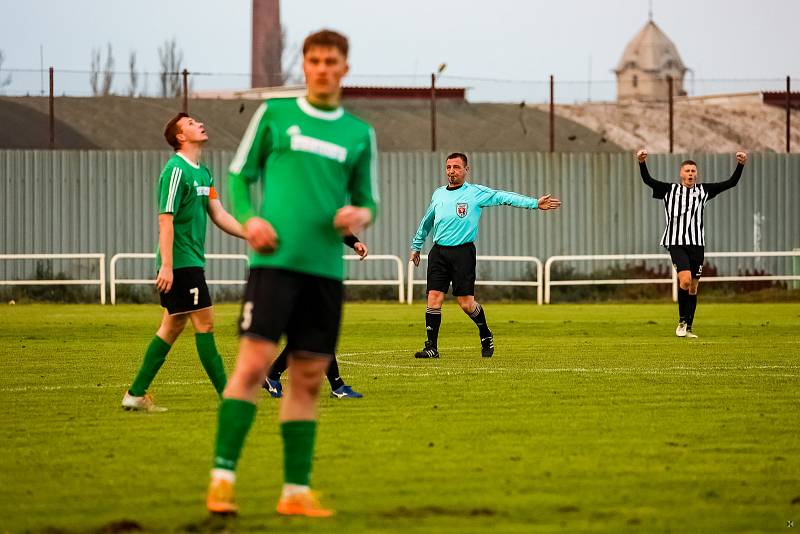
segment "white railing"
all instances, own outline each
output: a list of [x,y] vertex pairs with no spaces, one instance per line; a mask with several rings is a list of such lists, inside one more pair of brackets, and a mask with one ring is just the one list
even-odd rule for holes
[[[564,280],[552,281],[551,276],[551,270],[553,262],[565,261],[626,260],[636,260],[661,259],[671,262],[669,254],[623,254],[619,255],[588,255],[554,256],[547,259],[544,270],[544,303],[550,303],[550,286],[604,285],[609,284],[644,284],[671,283],[673,301],[677,301],[677,292],[678,286],[677,273],[672,269],[670,278],[628,279],[576,280]],[[749,275],[747,276],[717,276],[713,277],[705,276],[701,279],[705,282],[800,280],[800,275]],[[800,257],[800,251],[775,251],[773,252],[713,252],[704,254],[705,258],[742,257]]]
[[[475,285],[518,286],[537,287],[537,304],[550,303],[552,286],[563,286],[625,284],[672,284],[672,298],[677,301],[678,276],[672,269],[670,278],[580,280],[552,280],[552,265],[556,262],[576,261],[653,260],[671,261],[669,254],[620,254],[616,255],[576,255],[552,256],[543,264],[538,258],[531,256],[477,256],[477,261],[528,262],[536,264],[536,281],[492,280],[478,280]],[[0,286],[23,285],[99,285],[101,305],[106,303],[105,287],[106,283],[105,254],[98,253],[72,254],[0,254],[0,260],[53,259],[95,259],[99,262],[98,279],[12,280],[0,280]],[[391,261],[397,266],[397,278],[370,280],[344,280],[345,285],[396,285],[398,289],[398,302],[413,303],[413,285],[425,285],[425,280],[414,280],[414,263],[408,262],[407,279],[404,285],[402,259],[393,255],[369,255],[366,261],[374,260]],[[116,277],[117,261],[124,259],[155,259],[155,253],[120,253],[111,257],[109,282],[111,303],[116,304],[116,285],[153,284],[155,279],[124,279]],[[702,277],[703,282],[760,281],[800,281],[800,275],[739,275],[733,276]],[[800,250],[790,251],[743,252],[713,252],[705,254],[705,258],[773,257],[800,257]],[[248,262],[247,256],[242,254],[206,254],[207,259],[232,259]],[[208,285],[244,285],[246,280],[207,280]],[[347,261],[358,261],[360,257],[353,255],[346,255],[342,258]],[[420,255],[421,260],[428,260],[428,255]]]
[[[155,259],[155,253],[121,253],[113,256],[110,262],[110,294],[111,304],[116,304],[116,285],[121,284],[131,285],[136,284],[154,284],[154,278],[146,279],[121,279],[116,277],[116,265],[119,259]],[[397,285],[399,302],[403,302],[404,287],[402,261],[399,257],[391,255],[368,255],[365,261],[376,260],[386,260],[393,261],[397,267],[397,278],[386,280],[345,280],[344,285]],[[237,254],[205,254],[206,259],[230,259],[248,261],[247,255]],[[207,285],[244,285],[247,280],[207,280]],[[344,255],[343,259],[349,261],[360,260],[360,256],[352,255]]]
[[[536,281],[494,280],[476,280],[475,285],[510,286],[528,286],[537,288],[537,304],[542,305],[542,290],[543,286],[542,277],[543,267],[542,263],[538,258],[531,256],[477,256],[476,261],[529,262],[536,264]],[[426,285],[426,279],[418,280],[414,280],[414,272],[415,266],[410,260],[408,264],[407,285],[407,303],[412,305],[413,297],[413,285]],[[429,255],[420,255],[420,259],[427,261]]]
[[[753,281],[778,281],[782,280],[793,281],[791,280],[800,281],[800,275],[754,275],[740,276],[726,276],[702,277],[703,282]],[[774,251],[752,252],[714,252],[705,254],[705,258],[756,257],[800,257],[800,250],[792,251]]]
[[5,259],[17,260],[32,259],[94,259],[99,261],[99,278],[95,279],[61,279],[39,280],[0,280],[0,285],[4,286],[15,285],[98,285],[100,290],[100,300],[101,304],[106,304],[105,286],[106,282],[105,267],[105,254],[99,253],[68,253],[64,254],[0,254],[0,260]]
[[[110,299],[113,306],[116,302],[116,287],[118,284],[123,285],[133,285],[138,284],[153,285],[155,282],[155,278],[143,279],[121,279],[116,277],[116,265],[119,260],[124,259],[155,259],[155,253],[119,253],[112,257],[110,263],[110,276],[109,280],[110,288]],[[238,260],[248,262],[248,255],[238,254],[206,254],[205,259],[227,259]],[[207,285],[243,285],[247,282],[243,280],[226,280],[207,280]]]
[[[365,280],[345,280],[344,285],[397,285],[398,289],[398,302],[404,303],[404,290],[403,267],[402,261],[398,256],[392,255],[368,255],[364,261],[379,260],[390,261],[394,262],[397,268],[397,277],[393,279]],[[344,255],[343,259],[347,261],[357,261],[361,259],[358,255]]]
[[626,279],[575,280],[563,280],[553,281],[551,277],[552,264],[556,262],[573,261],[618,260],[651,260],[658,259],[671,262],[670,254],[619,254],[615,255],[575,255],[553,256],[546,260],[544,270],[544,302],[550,304],[551,286],[589,285],[642,284],[649,284],[668,283],[672,284],[673,301],[677,301],[677,274],[672,270],[672,276],[668,278]]

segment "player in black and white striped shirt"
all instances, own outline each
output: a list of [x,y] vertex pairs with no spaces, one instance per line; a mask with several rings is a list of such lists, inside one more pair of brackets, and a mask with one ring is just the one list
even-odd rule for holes
[[705,232],[703,216],[706,203],[724,191],[736,186],[740,178],[748,155],[743,152],[736,152],[737,167],[730,178],[724,182],[701,184],[697,184],[697,164],[691,160],[682,161],[679,172],[680,183],[669,183],[657,181],[651,177],[646,165],[647,150],[641,149],[637,153],[642,180],[653,190],[653,198],[663,200],[666,222],[666,227],[660,244],[668,249],[674,266],[678,274],[679,286],[678,295],[679,323],[676,329],[676,335],[682,337],[696,338],[692,328],[697,302],[697,292],[704,260]]

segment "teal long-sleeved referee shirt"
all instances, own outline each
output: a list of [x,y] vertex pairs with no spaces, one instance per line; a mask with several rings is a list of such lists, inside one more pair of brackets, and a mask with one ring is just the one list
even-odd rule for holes
[[429,233],[433,229],[433,242],[442,246],[455,246],[476,241],[482,208],[503,205],[529,209],[538,209],[538,199],[511,192],[503,191],[465,182],[460,187],[453,189],[443,186],[434,191],[430,204],[421,220],[410,247],[414,251],[420,251]]

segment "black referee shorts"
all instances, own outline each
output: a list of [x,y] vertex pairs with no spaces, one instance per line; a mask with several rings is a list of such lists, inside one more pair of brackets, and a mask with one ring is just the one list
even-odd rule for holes
[[672,261],[673,265],[677,272],[686,271],[690,271],[693,279],[699,279],[702,274],[704,259],[704,246],[696,245],[670,245],[668,248]]
[[199,267],[173,269],[173,284],[168,293],[159,292],[161,306],[165,308],[169,315],[176,315],[198,311],[212,306],[211,298],[204,274],[204,269]]
[[282,269],[270,268],[251,268],[248,278],[239,325],[239,334],[267,340],[278,343],[283,334],[287,336],[287,350],[304,352],[322,356],[330,356],[335,353],[342,313],[343,285],[341,281]]
[[434,290],[447,293],[452,282],[453,296],[471,296],[475,294],[476,267],[476,248],[472,242],[460,245],[448,247],[435,244],[428,257],[427,278],[427,292]]

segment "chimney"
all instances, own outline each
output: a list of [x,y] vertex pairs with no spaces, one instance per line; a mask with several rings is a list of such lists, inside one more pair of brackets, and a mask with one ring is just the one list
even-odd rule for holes
[[281,31],[279,0],[252,0],[252,35],[251,68],[251,87],[269,87],[283,85],[281,59],[282,54]]

